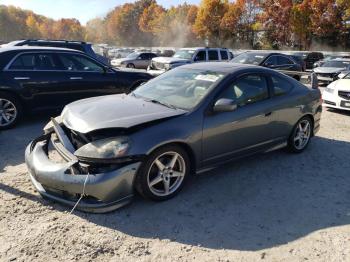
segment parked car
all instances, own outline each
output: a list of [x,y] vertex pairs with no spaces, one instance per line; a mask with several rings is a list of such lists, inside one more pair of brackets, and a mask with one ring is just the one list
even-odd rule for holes
[[135,52],[130,54],[125,58],[116,59],[112,59],[111,64],[112,66],[117,67],[137,68],[138,69],[147,69],[152,59],[158,56],[154,53],[150,52]]
[[[293,79],[278,72],[263,67],[215,62],[186,65],[169,71],[141,86],[128,95],[118,95],[93,98],[75,102],[65,107],[61,115],[48,123],[44,130],[44,134],[30,143],[26,150],[25,157],[33,184],[39,193],[45,197],[73,207],[80,198],[77,208],[84,211],[105,212],[113,210],[130,202],[136,189],[143,197],[157,201],[169,199],[179,192],[191,174],[215,167],[230,160],[260,152],[266,152],[287,146],[291,152],[300,153],[307,147],[312,136],[319,130],[322,107],[321,94],[318,89],[310,89]],[[47,149],[51,145],[65,160],[59,164],[50,159]]]
[[[237,56],[231,60],[232,63],[251,64],[266,67],[277,70],[295,71],[299,72],[303,71],[301,65],[296,62],[293,58],[287,55],[279,53],[269,52],[246,52]],[[297,80],[300,80],[300,75],[296,74],[289,75]]]
[[30,39],[28,40],[23,40],[13,41],[7,44],[7,47],[18,46],[30,46],[51,47],[66,48],[80,51],[92,57],[100,62],[105,64],[107,65],[109,64],[109,60],[105,57],[94,52],[93,47],[92,49],[92,45],[93,44],[80,41],[55,40]]
[[324,56],[326,57],[322,60],[315,62],[313,67],[315,68],[318,67],[331,60],[338,59],[350,59],[350,55],[346,55],[345,54],[341,55],[332,55]]
[[313,69],[315,70],[312,70],[316,73],[319,80],[321,82],[329,83],[339,79],[339,74],[344,71],[350,70],[350,59],[335,59],[324,63],[319,67]]
[[208,48],[202,47],[204,48],[182,48],[177,51],[172,57],[159,57],[153,58],[150,65],[148,69],[151,70],[159,70],[166,71],[182,65],[188,64],[196,62],[222,61],[228,61],[231,56],[229,50],[225,48]]
[[320,60],[324,59],[324,57],[323,53],[319,52],[294,52],[293,54],[294,56],[298,56],[302,58],[305,61],[306,65],[306,69],[313,69],[314,67],[314,63]]
[[61,108],[65,105],[76,100],[88,97],[110,94],[129,92],[141,83],[148,81],[151,77],[148,73],[130,72],[115,70],[101,63],[82,52],[69,49],[37,47],[14,47],[10,48],[0,48],[0,129],[10,128],[15,125],[24,112]]
[[327,107],[344,110],[346,110],[350,111],[350,73],[343,78],[335,81],[328,85],[323,92],[322,96],[323,98],[323,105]]

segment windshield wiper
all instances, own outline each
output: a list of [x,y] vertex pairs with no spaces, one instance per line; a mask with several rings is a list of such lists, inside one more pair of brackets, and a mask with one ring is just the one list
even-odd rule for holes
[[165,106],[172,109],[177,109],[177,107],[173,106],[173,105],[162,102],[154,99],[149,99],[151,100],[147,100],[147,101],[158,104]]

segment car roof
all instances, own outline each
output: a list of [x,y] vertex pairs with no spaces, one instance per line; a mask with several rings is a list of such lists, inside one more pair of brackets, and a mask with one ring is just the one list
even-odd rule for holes
[[0,48],[0,53],[2,53],[12,51],[57,51],[74,52],[83,53],[83,52],[76,50],[66,48],[50,47],[29,46],[28,46],[13,46],[9,47],[6,47]]
[[246,64],[233,63],[225,62],[203,62],[199,63],[194,63],[186,65],[181,66],[180,68],[185,69],[204,70],[221,72],[226,73],[228,74],[237,72],[243,70],[250,69],[254,69],[254,71],[258,70],[262,72],[269,72],[274,71],[270,69],[259,66]]

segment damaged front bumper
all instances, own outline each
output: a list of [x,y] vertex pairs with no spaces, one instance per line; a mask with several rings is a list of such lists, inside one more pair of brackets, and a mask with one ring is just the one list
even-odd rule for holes
[[51,134],[47,134],[35,140],[26,148],[25,159],[30,174],[30,178],[37,191],[45,198],[73,207],[80,197],[83,192],[84,183],[86,182],[84,196],[78,205],[76,209],[87,212],[102,213],[112,211],[129,203],[132,199],[134,190],[133,185],[134,178],[141,162],[130,162],[115,166],[111,166],[103,169],[91,169],[95,172],[84,172],[87,167],[82,164],[75,158],[69,158],[62,148],[56,144],[55,149],[64,160],[58,163],[51,159],[50,160],[48,147],[50,142]]

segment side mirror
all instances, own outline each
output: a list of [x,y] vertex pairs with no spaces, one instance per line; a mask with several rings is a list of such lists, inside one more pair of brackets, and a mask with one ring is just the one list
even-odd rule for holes
[[213,108],[213,111],[218,113],[221,112],[229,112],[233,111],[237,109],[237,105],[234,100],[230,99],[223,98],[218,100],[217,100]]

